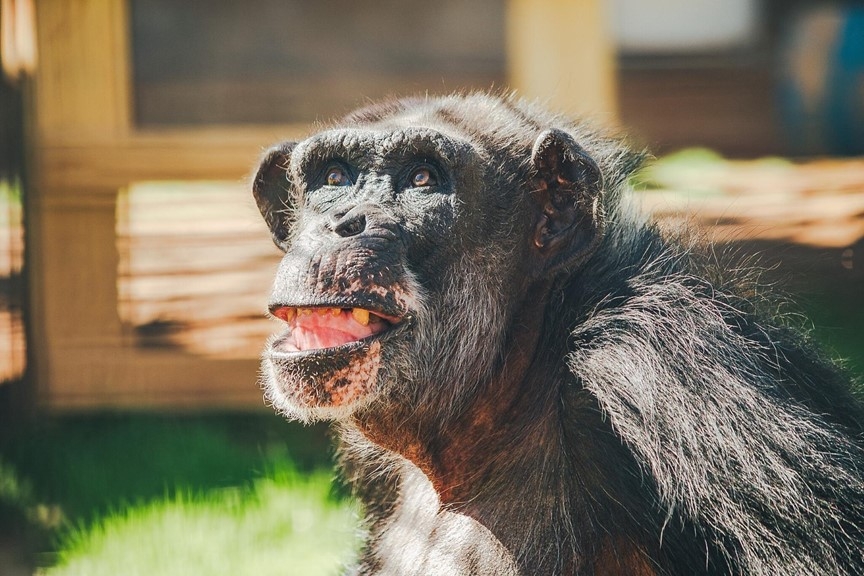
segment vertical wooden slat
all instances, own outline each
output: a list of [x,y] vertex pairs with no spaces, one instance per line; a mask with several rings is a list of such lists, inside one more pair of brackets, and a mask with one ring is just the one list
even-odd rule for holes
[[610,123],[615,121],[617,107],[615,93],[615,57],[602,0],[508,0],[507,30],[510,85],[525,97],[539,99],[553,109],[577,116],[586,116]]
[[[126,14],[125,0],[44,0],[38,3],[36,16],[40,61],[35,78],[31,114],[34,133],[34,158],[31,182],[31,209],[28,217],[30,251],[32,319],[35,368],[40,403],[51,405],[63,404],[60,398],[74,394],[87,396],[87,389],[110,379],[100,366],[122,345],[121,328],[116,309],[117,250],[115,244],[116,189],[107,188],[95,178],[87,187],[71,187],[60,178],[52,184],[43,161],[50,151],[85,148],[95,141],[110,146],[131,132]],[[91,358],[87,372],[73,368],[75,359]],[[106,169],[97,157],[89,169],[96,174]]]
[[43,306],[51,331],[50,348],[65,340],[75,340],[77,345],[99,346],[116,345],[121,337],[121,328],[117,311],[117,289],[116,280],[118,257],[115,240],[115,205],[110,194],[104,194],[101,201],[42,203],[43,239],[52,243],[50,248],[42,250],[47,283]]
[[37,34],[41,58],[36,77],[35,90],[35,114],[37,135],[41,144],[49,143],[57,137],[71,138],[116,137],[126,134],[130,126],[130,98],[126,10],[126,3],[121,0],[45,0],[37,4]]

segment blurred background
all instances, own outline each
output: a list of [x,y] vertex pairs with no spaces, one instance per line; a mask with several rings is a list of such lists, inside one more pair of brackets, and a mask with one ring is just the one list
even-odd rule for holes
[[302,428],[282,421],[263,405],[257,382],[257,358],[266,336],[279,329],[262,314],[278,257],[249,193],[248,177],[263,149],[277,140],[302,137],[320,123],[379,97],[478,89],[509,90],[626,133],[658,156],[636,179],[642,204],[664,221],[699,224],[722,248],[757,257],[767,267],[763,279],[798,302],[787,310],[860,380],[864,365],[864,3],[806,0],[375,0],[371,2],[291,0],[0,0],[0,488],[0,574],[335,574],[356,546],[357,507],[332,479],[332,450],[324,428]]

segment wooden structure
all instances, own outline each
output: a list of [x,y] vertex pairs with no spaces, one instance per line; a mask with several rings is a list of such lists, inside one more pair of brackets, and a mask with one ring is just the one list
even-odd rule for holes
[[[39,65],[36,72],[30,117],[32,160],[28,230],[34,372],[38,404],[52,408],[261,406],[261,395],[256,385],[258,358],[224,358],[200,355],[175,347],[144,347],[137,345],[118,313],[118,193],[135,182],[217,180],[242,183],[265,145],[305,133],[307,125],[279,125],[142,128],[134,121],[129,6],[126,0],[40,0],[36,6]],[[510,0],[506,16],[506,31],[509,47],[509,76],[513,87],[528,96],[550,98],[554,106],[609,119],[614,114],[612,50],[603,34],[601,0]],[[264,303],[269,286],[252,286]],[[572,103],[584,103],[584,109],[572,109]],[[573,65],[576,53],[586,60]]]

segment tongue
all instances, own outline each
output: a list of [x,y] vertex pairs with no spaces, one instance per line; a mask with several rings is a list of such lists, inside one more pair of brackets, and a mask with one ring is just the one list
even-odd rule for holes
[[299,314],[291,323],[291,329],[284,342],[283,347],[289,351],[305,351],[335,347],[350,343],[375,334],[377,326],[372,324],[364,326],[355,320],[349,312],[341,311],[338,315],[334,315],[329,312],[323,315],[317,313],[307,314]]

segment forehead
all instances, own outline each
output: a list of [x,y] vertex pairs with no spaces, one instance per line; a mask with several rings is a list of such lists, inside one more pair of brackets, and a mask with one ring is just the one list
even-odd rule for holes
[[310,165],[326,159],[339,159],[364,163],[422,157],[431,158],[449,165],[458,165],[477,155],[475,147],[467,140],[457,135],[449,134],[437,129],[421,126],[379,126],[377,127],[355,127],[337,128],[321,132],[299,143],[292,153],[292,165],[301,170]]

